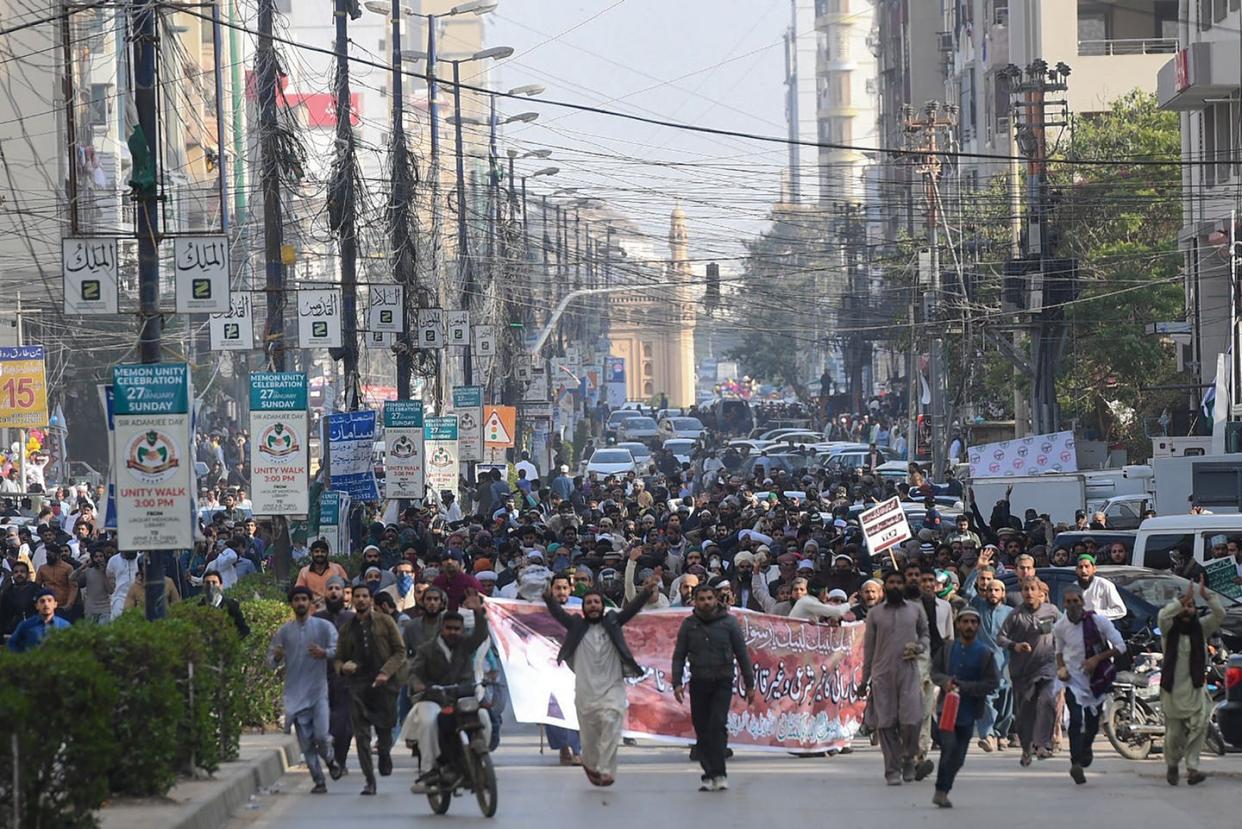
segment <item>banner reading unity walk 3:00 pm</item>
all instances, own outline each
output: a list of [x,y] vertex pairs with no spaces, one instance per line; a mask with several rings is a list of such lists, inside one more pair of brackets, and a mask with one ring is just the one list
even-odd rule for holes
[[[755,704],[747,705],[737,679],[727,726],[730,744],[771,751],[819,751],[846,746],[860,725],[865,703],[856,696],[862,668],[864,626],[858,622],[832,627],[734,609],[756,671]],[[555,661],[565,632],[542,605],[508,600],[489,600],[486,605],[489,624],[504,668],[516,720],[577,728],[573,672]],[[688,610],[667,609],[642,612],[624,627],[625,638],[645,675],[627,683],[628,708],[625,735],[679,743],[695,742],[688,704],[678,705],[672,693],[671,657],[680,625]]]

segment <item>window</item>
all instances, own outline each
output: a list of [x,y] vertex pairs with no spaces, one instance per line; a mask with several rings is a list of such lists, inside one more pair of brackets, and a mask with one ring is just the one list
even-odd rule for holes
[[1094,42],[1098,43],[1109,39],[1111,35],[1112,19],[1111,9],[1106,4],[1092,3],[1080,3],[1078,10],[1077,37],[1080,44],[1079,54],[1084,54],[1080,45],[1084,42]]
[[1170,534],[1166,535],[1153,535],[1147,538],[1143,552],[1143,561],[1135,563],[1148,568],[1166,570],[1171,568],[1170,551],[1174,549],[1180,550],[1184,556],[1193,556],[1194,537],[1190,534]]
[[1213,0],[1199,0],[1197,5],[1199,26],[1200,30],[1209,30],[1212,26],[1212,6]]
[[275,10],[280,13],[285,14],[291,14],[292,12],[293,0],[275,0]]
[[995,125],[995,134],[1008,136],[1011,124],[1011,103],[1010,80],[1008,76],[997,74],[993,76],[994,115],[996,120]]
[[1224,20],[1227,15],[1228,7],[1227,0],[1214,0],[1213,7],[1213,20],[1218,23]]
[[107,126],[109,119],[109,102],[110,84],[91,84],[90,89],[89,121],[91,126],[100,127]]

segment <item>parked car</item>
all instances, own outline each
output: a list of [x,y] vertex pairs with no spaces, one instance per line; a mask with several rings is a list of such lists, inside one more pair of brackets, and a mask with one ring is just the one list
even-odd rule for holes
[[605,439],[616,439],[618,430],[622,422],[626,419],[635,416],[635,413],[631,410],[618,409],[611,412],[606,421],[604,429],[604,435]]
[[1169,551],[1175,548],[1193,553],[1193,558],[1200,563],[1204,562],[1211,547],[1211,537],[1221,535],[1234,539],[1242,539],[1242,514],[1181,514],[1149,518],[1142,523],[1137,532],[1132,560],[1134,564],[1157,569],[1169,569],[1171,565]]
[[689,463],[694,449],[696,445],[696,441],[692,439],[682,438],[674,438],[663,441],[663,448],[671,452],[679,463]]
[[628,449],[611,447],[603,447],[595,450],[586,464],[585,469],[586,474],[604,477],[611,475],[624,475],[637,470],[635,459]]
[[644,441],[656,439],[661,435],[656,422],[653,418],[644,416],[631,416],[622,420],[617,430],[618,441]]
[[[840,470],[865,469],[869,463],[870,451],[869,446],[860,448],[850,448],[829,453],[823,461],[823,466],[827,469],[834,471]],[[876,447],[881,464],[889,461],[890,457],[885,449]]]
[[640,475],[646,474],[651,467],[653,453],[650,447],[645,443],[637,441],[627,441],[616,444],[616,448],[628,450],[634,459],[637,473]]
[[1217,722],[1224,740],[1232,747],[1242,749],[1242,654],[1232,654],[1229,659],[1224,676],[1226,691],[1225,700],[1216,708]]
[[705,430],[703,423],[696,417],[671,416],[663,418],[659,423],[659,431],[667,438],[687,438],[693,440],[698,438]]

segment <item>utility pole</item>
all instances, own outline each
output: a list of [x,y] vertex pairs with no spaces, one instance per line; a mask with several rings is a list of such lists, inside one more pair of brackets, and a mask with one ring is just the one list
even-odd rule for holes
[[846,360],[847,384],[851,399],[852,412],[864,412],[863,388],[864,367],[869,361],[869,343],[863,330],[867,317],[866,289],[859,265],[859,260],[862,246],[859,239],[860,226],[857,221],[863,211],[863,205],[855,203],[836,204],[836,211],[841,218],[842,228],[841,236],[849,285],[845,306],[847,310],[848,326],[857,329],[846,336]]
[[[937,480],[944,475],[947,449],[947,379],[945,375],[943,327],[940,323],[942,291],[939,257],[939,204],[938,183],[943,169],[939,155],[939,137],[941,132],[951,130],[957,125],[954,113],[933,100],[927,103],[922,113],[915,115],[912,110],[907,111],[904,126],[909,139],[909,151],[916,161],[917,171],[923,176],[927,206],[927,245],[930,286],[925,286],[927,314],[924,321],[932,334],[929,361],[932,477]],[[916,342],[912,307],[911,312],[912,352]],[[917,429],[917,424],[911,423],[912,430]],[[917,371],[917,356],[913,361]],[[916,443],[909,441],[912,449]]]
[[[160,174],[157,142],[159,127],[156,87],[157,39],[157,12],[154,0],[146,0],[132,5],[134,94],[139,124],[127,141],[134,161],[132,184],[137,216],[140,335],[139,353],[142,364],[160,363],[163,320],[159,312]],[[166,550],[151,550],[148,554],[145,570],[145,615],[152,622],[165,617],[164,579],[170,552]],[[71,168],[77,159],[70,159]]]
[[356,266],[357,250],[355,200],[355,142],[352,126],[352,102],[349,71],[348,44],[348,21],[354,11],[360,12],[351,0],[334,0],[336,63],[336,122],[337,164],[330,198],[337,202],[330,206],[329,216],[339,241],[342,295],[343,335],[342,359],[343,363],[345,408],[350,411],[358,411],[360,394],[359,355],[357,340],[357,285]]
[[1060,429],[1060,413],[1056,393],[1056,371],[1066,334],[1063,305],[1076,294],[1076,263],[1072,260],[1055,259],[1050,217],[1050,191],[1047,175],[1047,129],[1069,127],[1068,101],[1065,96],[1070,68],[1060,61],[1051,69],[1045,60],[1035,59],[1023,70],[1011,64],[1001,72],[1010,78],[1010,92],[1016,99],[1014,110],[1017,143],[1020,151],[1027,159],[1027,224],[1025,261],[1010,270],[1025,272],[1025,288],[1019,310],[1030,314],[1030,415],[1033,434],[1047,434]]
[[[277,103],[279,77],[273,38],[275,10],[275,0],[259,0],[258,15],[259,40],[256,55],[256,67],[258,79],[261,162],[261,183],[264,205],[266,320],[264,341],[269,371],[286,371],[286,360],[284,322],[285,300],[285,266],[283,258],[283,214],[281,198]],[[274,569],[278,579],[288,579],[291,564],[291,548],[287,519],[281,514],[272,517]]]
[[[403,10],[399,0],[392,0],[389,41],[392,67],[390,83],[392,130],[391,148],[392,164],[392,201],[390,209],[390,238],[394,267],[394,281],[403,287],[403,302],[404,330],[397,351],[397,396],[399,400],[411,400],[414,353],[418,346],[417,321],[410,318],[411,301],[416,289],[413,265],[413,254],[409,232],[409,205],[411,194],[411,184],[404,121],[403,67],[401,49],[401,29]],[[430,26],[434,38],[434,24]]]
[[[456,184],[458,219],[458,270],[462,284],[461,309],[469,311],[475,288],[473,263],[468,250],[468,241],[464,163],[460,74],[460,61],[451,61],[453,69],[453,88],[455,112]],[[471,385],[473,381],[472,350],[471,344],[467,342],[464,353],[463,368],[465,385]]]

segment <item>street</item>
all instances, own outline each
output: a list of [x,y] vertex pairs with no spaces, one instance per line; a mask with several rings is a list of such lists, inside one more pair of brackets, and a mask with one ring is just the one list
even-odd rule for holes
[[[496,758],[500,789],[499,809],[493,823],[481,817],[472,796],[456,798],[444,822],[457,826],[545,827],[563,822],[600,829],[668,826],[693,816],[696,826],[760,826],[775,819],[787,827],[829,821],[835,826],[887,826],[908,818],[928,827],[988,826],[1023,827],[1067,825],[1087,819],[1095,827],[1156,826],[1238,828],[1239,781],[1242,777],[1242,755],[1203,759],[1210,780],[1196,788],[1167,786],[1160,758],[1137,764],[1121,760],[1102,739],[1087,784],[1078,788],[1069,778],[1066,753],[1022,770],[1015,750],[986,754],[973,746],[952,795],[954,810],[940,810],[931,805],[932,780],[890,788],[883,784],[880,752],[860,741],[853,754],[827,758],[797,758],[780,754],[738,753],[730,765],[730,790],[723,793],[698,793],[698,766],[687,761],[684,748],[623,747],[617,784],[609,790],[590,787],[581,769],[558,767],[554,753],[538,754],[538,736],[532,727],[509,724]],[[378,797],[358,797],[362,781],[356,770],[330,786],[327,796],[311,796],[304,766],[290,770],[271,794],[262,794],[226,829],[312,829],[342,825],[409,826],[411,818],[432,817],[425,798],[409,794],[412,760],[398,756],[393,776],[379,779]]]

